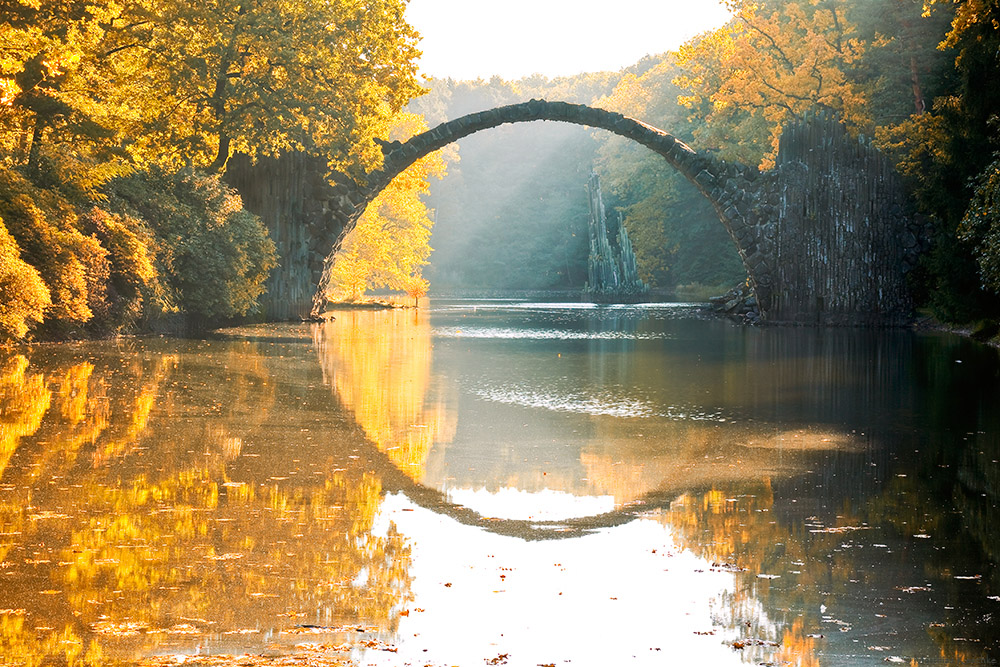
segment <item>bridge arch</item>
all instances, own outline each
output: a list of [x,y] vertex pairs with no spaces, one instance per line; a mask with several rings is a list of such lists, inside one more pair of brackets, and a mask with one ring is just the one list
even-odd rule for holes
[[[505,124],[548,120],[599,128],[635,141],[660,155],[708,198],[735,244],[760,302],[765,310],[771,285],[770,268],[760,243],[762,239],[749,213],[745,193],[749,182],[760,177],[758,171],[739,164],[729,164],[698,152],[665,131],[619,113],[585,105],[535,100],[474,113],[443,123],[404,142],[380,142],[384,156],[383,167],[367,174],[363,184],[339,174],[334,190],[337,196],[337,238],[329,239],[327,247],[337,249],[342,238],[352,229],[370,202],[397,176],[419,159],[469,135]],[[318,317],[324,306],[324,293],[330,281],[330,267],[327,261],[317,277],[313,266],[316,288],[310,314]]]
[[248,156],[234,156],[227,167],[226,180],[239,191],[247,208],[262,217],[279,249],[279,266],[270,277],[263,305],[266,320],[285,320],[319,316],[325,306],[324,293],[330,278],[330,257],[373,200],[392,179],[421,157],[474,133],[509,123],[549,120],[600,128],[640,143],[661,156],[708,198],[739,252],[764,321],[824,325],[901,325],[911,321],[912,305],[905,275],[929,244],[925,222],[909,213],[908,201],[891,162],[867,140],[850,136],[836,118],[818,113],[784,128],[774,169],[765,172],[698,152],[664,131],[618,113],[577,104],[534,100],[467,115],[441,124],[404,142],[381,142],[384,165],[357,180],[336,172],[330,182],[325,159],[298,153],[252,162]]

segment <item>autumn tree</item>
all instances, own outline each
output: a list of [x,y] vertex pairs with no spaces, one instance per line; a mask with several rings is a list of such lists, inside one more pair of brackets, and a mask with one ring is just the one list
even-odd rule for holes
[[[141,219],[153,237],[149,242],[158,279],[151,297],[156,299],[156,309],[150,315],[178,312],[209,321],[243,315],[253,311],[264,289],[267,274],[276,264],[275,246],[259,219],[244,209],[238,195],[224,184],[219,177],[187,169],[174,173],[155,169],[115,181],[109,206],[117,214],[113,220],[101,220],[106,244],[114,249],[126,240],[114,236],[120,229],[122,220]],[[143,265],[140,258],[132,258],[137,271]]]
[[[333,261],[330,299],[336,301],[357,301],[362,299],[366,290],[383,288],[404,291],[416,299],[426,294],[427,284],[420,274],[431,252],[429,242],[433,223],[427,207],[421,199],[429,190],[428,178],[442,178],[445,172],[445,160],[440,150],[419,160],[394,179],[369,205],[353,230],[348,234]],[[421,115],[402,113],[394,120],[389,139],[402,141],[428,128]]]
[[4,22],[0,24],[0,143],[13,163],[27,162],[31,171],[37,169],[43,145],[74,142],[74,149],[102,146],[99,163],[117,165],[125,150],[139,166],[149,162],[192,165],[220,172],[234,150],[254,155],[306,149],[328,156],[335,168],[361,170],[375,166],[382,157],[371,139],[384,133],[387,120],[420,90],[416,81],[417,33],[404,21],[405,0],[224,0],[210,4],[173,0],[89,3],[79,0],[16,0],[4,4]]
[[45,309],[52,305],[48,289],[36,269],[20,258],[20,249],[15,239],[11,236],[0,218],[0,339],[9,338],[19,339],[24,337],[32,325],[41,322],[44,318]]
[[124,5],[118,2],[89,3],[78,0],[16,0],[3,5],[4,20],[0,25],[0,143],[6,166],[22,165],[35,182],[56,185],[72,195],[93,196],[98,187],[113,177],[128,172],[129,168],[121,150],[117,127],[127,111],[106,101],[115,95],[117,82],[110,64],[116,60],[109,46]]
[[0,169],[0,218],[16,245],[18,257],[33,267],[44,282],[48,295],[45,317],[66,326],[77,327],[92,320],[94,309],[103,307],[106,297],[106,286],[109,269],[107,253],[96,238],[81,231],[79,217],[71,204],[58,193],[37,187],[14,170]]
[[129,69],[136,74],[121,91],[142,106],[133,151],[147,159],[178,164],[189,160],[212,171],[221,171],[233,150],[254,155],[274,155],[287,150],[307,150],[329,157],[335,168],[361,170],[377,165],[382,157],[371,138],[382,135],[386,121],[420,90],[416,82],[417,33],[404,21],[405,0],[223,0],[207,4],[175,0],[149,0],[148,16],[138,18],[122,35],[120,49],[139,64]]
[[696,133],[700,147],[720,149],[724,157],[767,168],[772,167],[782,126],[818,107],[834,110],[855,127],[866,126],[869,117],[863,88],[849,74],[864,53],[864,46],[848,16],[846,0],[726,0],[734,18],[724,27],[682,47],[677,55],[682,72],[675,82],[685,91],[680,100],[705,123]]

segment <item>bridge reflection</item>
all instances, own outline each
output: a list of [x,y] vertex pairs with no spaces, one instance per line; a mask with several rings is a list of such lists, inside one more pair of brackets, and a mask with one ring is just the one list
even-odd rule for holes
[[[974,661],[992,649],[996,623],[962,624],[979,610],[965,586],[976,585],[979,596],[998,592],[974,545],[992,543],[989,485],[997,443],[982,435],[974,452],[956,449],[941,429],[918,444],[930,452],[896,462],[888,443],[902,415],[916,413],[927,424],[965,424],[978,413],[983,431],[995,432],[996,417],[967,400],[950,411],[935,408],[952,382],[968,384],[997,369],[963,344],[913,351],[887,346],[873,365],[870,346],[843,342],[753,340],[740,331],[721,346],[720,358],[750,347],[758,364],[737,374],[704,355],[700,365],[675,360],[674,375],[659,393],[633,394],[650,404],[677,405],[673,391],[690,393],[695,371],[715,398],[737,377],[758,388],[741,399],[766,420],[732,423],[733,403],[709,402],[728,420],[684,419],[678,412],[627,418],[498,402],[479,388],[515,389],[510,379],[523,370],[487,338],[463,338],[456,324],[449,338],[410,311],[341,318],[325,325],[245,328],[212,341],[141,340],[39,349],[0,360],[0,663],[133,664],[169,653],[295,652],[304,635],[318,642],[374,650],[405,639],[416,618],[420,544],[435,558],[472,542],[518,551],[527,559],[548,557],[547,545],[575,552],[662,524],[659,541],[725,575],[727,595],[719,598],[705,646],[754,638],[781,644],[753,649],[802,664],[844,648],[855,634],[838,629],[870,623],[873,598],[914,643],[932,641],[952,659]],[[689,352],[685,327],[667,323],[658,339],[645,324],[629,329],[642,374],[619,358],[599,369],[581,361],[591,340],[531,339],[529,364],[547,377],[570,378],[560,391],[593,372],[616,387],[623,372],[644,381],[661,373],[642,353],[669,340]],[[610,499],[610,511],[543,520],[499,517],[455,489],[540,491],[544,487],[578,497]],[[483,428],[467,431],[469,418],[499,424],[498,448],[469,472],[468,444]],[[843,428],[843,418],[867,402],[887,415],[871,436]],[[520,457],[561,431],[560,455]],[[545,412],[548,422],[519,443],[528,411]],[[952,497],[982,522],[966,528],[954,520]],[[879,389],[901,376],[915,385],[910,393],[887,395]],[[429,543],[428,524],[448,526],[449,543]],[[930,580],[937,597],[895,590]],[[953,375],[955,355],[969,362],[969,375]],[[586,585],[603,594],[616,572]],[[470,369],[476,382],[447,369],[455,361]],[[815,373],[817,387],[796,382],[804,372]],[[789,361],[779,368],[768,360],[773,351]],[[951,577],[957,572],[984,576],[972,582]],[[838,365],[823,355],[845,349]],[[488,599],[468,599],[488,610]]]
[[[715,569],[739,574],[716,619],[722,627],[743,628],[747,659],[820,664],[817,654],[850,654],[849,629],[868,622],[872,598],[897,615],[898,582],[918,577],[922,564],[890,555],[906,551],[914,529],[941,535],[950,503],[930,501],[905,483],[912,471],[898,473],[896,440],[913,425],[910,419],[954,421],[932,409],[948,370],[929,360],[975,353],[966,343],[960,350],[932,349],[938,343],[902,332],[785,330],[731,331],[717,348],[705,348],[681,326],[652,330],[633,321],[621,323],[630,339],[617,348],[611,335],[621,328],[610,322],[578,331],[563,313],[562,334],[540,327],[517,331],[479,310],[476,322],[439,324],[435,330],[419,319],[412,321],[436,356],[424,368],[434,379],[410,380],[410,386],[436,386],[449,427],[421,458],[427,468],[415,475],[415,461],[399,467],[381,447],[366,454],[370,466],[381,471],[385,490],[404,494],[412,503],[481,531],[537,543],[591,535],[638,520],[663,522],[678,546],[701,557]],[[596,380],[630,392],[619,380],[626,375],[642,386],[665,369],[644,356],[643,346],[658,347],[668,338],[682,356],[668,360],[673,375],[647,404],[672,405],[671,395],[709,394],[718,410],[666,410],[616,414],[565,389]],[[507,499],[504,489],[519,489],[541,500],[544,489],[591,498],[613,498],[614,510],[550,520],[522,518],[476,501],[476,493],[456,493],[455,487]],[[955,660],[982,660],[981,648],[957,643],[939,622],[931,636],[937,652]],[[485,420],[501,433],[478,440],[493,462],[472,458],[462,451],[470,429],[479,437],[489,430],[469,426],[468,420]],[[905,627],[919,634],[941,611],[933,603],[907,604]],[[550,413],[559,426],[537,432],[518,446],[519,430],[528,413]],[[558,465],[538,466],[540,456],[521,465],[520,454],[540,445],[561,451]],[[502,351],[518,339],[532,343],[527,367]],[[900,511],[898,493],[925,498],[918,510]],[[788,623],[770,623],[765,610],[798,610]],[[335,354],[322,360],[333,375],[341,362]],[[942,573],[935,586],[951,589],[950,574]],[[983,376],[990,376],[997,363],[982,359]],[[379,327],[376,315],[362,327],[369,335]],[[574,353],[585,353],[586,364],[573,367]],[[593,345],[601,346],[602,363],[594,363]],[[541,401],[537,391],[566,395]],[[335,335],[337,324],[327,324],[324,335]],[[803,483],[818,490],[800,496]],[[576,456],[576,470],[566,470]]]

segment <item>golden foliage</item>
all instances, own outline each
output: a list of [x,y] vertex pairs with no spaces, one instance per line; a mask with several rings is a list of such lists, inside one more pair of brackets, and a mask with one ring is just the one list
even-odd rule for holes
[[0,218],[0,337],[20,339],[26,335],[33,324],[39,323],[43,320],[45,311],[52,303],[49,291],[37,270],[20,258],[20,248]]
[[[358,467],[348,469],[332,458],[321,461],[317,472],[292,481],[279,474],[289,462],[278,455],[265,465],[279,467],[260,478],[232,479],[230,466],[243,438],[285,426],[288,412],[273,410],[275,386],[264,357],[254,345],[230,344],[219,349],[207,344],[189,354],[161,354],[148,350],[128,350],[129,360],[96,354],[86,361],[60,362],[60,355],[34,371],[28,357],[16,356],[0,362],[0,524],[0,559],[3,563],[6,610],[0,610],[0,664],[132,664],[150,648],[185,633],[197,636],[245,628],[248,618],[289,620],[305,610],[336,610],[335,622],[360,620],[390,632],[409,589],[409,548],[393,527],[373,535],[382,492],[380,478]],[[245,469],[252,459],[242,458],[236,469]]]
[[[331,288],[327,297],[334,301],[360,301],[368,289],[386,288],[405,291],[416,299],[426,293],[427,284],[420,274],[431,252],[429,241],[433,222],[421,197],[429,191],[429,178],[443,178],[446,167],[442,152],[438,151],[419,160],[392,181],[369,205],[355,227],[345,238],[333,261]],[[420,115],[405,113],[395,117],[390,134],[392,140],[403,140],[428,128]]]
[[457,417],[437,391],[431,375],[432,335],[429,323],[420,321],[415,313],[396,309],[378,312],[352,311],[339,313],[336,319],[325,323],[322,333],[321,360],[337,395],[373,443],[390,458],[397,467],[417,482],[423,479],[428,456],[433,444],[449,442],[455,433]]
[[821,667],[821,662],[819,658],[819,642],[816,633],[806,633],[804,620],[800,617],[792,621],[791,625],[784,628],[781,641],[781,647],[772,659],[778,664],[788,665],[792,667]]
[[33,435],[41,425],[42,419],[49,408],[52,395],[40,373],[27,373],[29,363],[26,357],[18,355],[5,359],[0,366],[0,478],[23,437]]
[[838,112],[851,127],[862,127],[869,121],[864,90],[847,76],[848,69],[863,57],[865,46],[845,14],[845,1],[793,0],[786,2],[753,2],[749,0],[728,0],[734,18],[728,25],[683,46],[677,56],[684,73],[674,81],[686,91],[679,100],[703,118],[705,126],[696,132],[702,146],[722,148],[726,157],[769,168],[773,165],[782,125],[818,107]]

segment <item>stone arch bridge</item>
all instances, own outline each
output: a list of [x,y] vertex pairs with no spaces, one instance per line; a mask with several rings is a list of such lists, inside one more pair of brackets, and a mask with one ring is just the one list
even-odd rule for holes
[[695,150],[664,131],[618,113],[577,104],[535,100],[462,116],[402,142],[380,142],[384,156],[383,168],[368,173],[362,183],[336,172],[330,184],[324,160],[299,153],[252,163],[246,156],[234,156],[227,169],[226,180],[240,191],[247,208],[261,216],[279,248],[279,267],[272,276],[264,300],[265,317],[272,320],[317,316],[321,311],[331,255],[371,201],[393,178],[422,157],[468,135],[512,122],[559,121],[603,129],[637,142],[663,157],[710,201],[739,252],[764,321],[812,324],[901,324],[909,319],[911,308],[904,277],[921,249],[921,233],[905,215],[904,195],[890,163],[867,141],[851,138],[835,119],[819,114],[784,129],[775,168],[766,172],[737,163],[729,163]]

